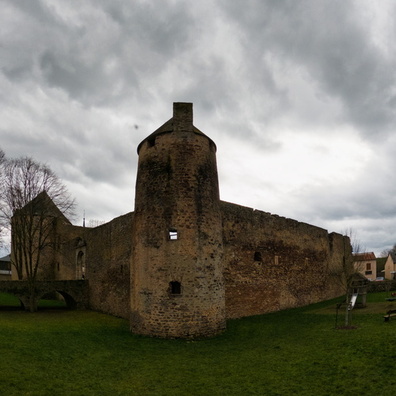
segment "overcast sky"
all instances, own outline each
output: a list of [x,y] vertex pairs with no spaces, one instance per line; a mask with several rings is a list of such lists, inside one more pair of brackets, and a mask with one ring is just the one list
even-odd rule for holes
[[88,220],[108,220],[133,210],[137,157],[136,146],[148,135],[172,117],[172,102],[192,102],[194,106],[194,125],[214,140],[217,147],[221,199],[302,221],[341,233],[351,228],[364,248],[377,254],[396,243],[396,133],[396,50],[396,2],[392,0],[202,0],[198,1],[168,0],[157,1],[95,0],[0,0],[0,146],[8,157],[30,156],[49,165],[63,181],[79,204],[76,224],[82,224],[83,210]]

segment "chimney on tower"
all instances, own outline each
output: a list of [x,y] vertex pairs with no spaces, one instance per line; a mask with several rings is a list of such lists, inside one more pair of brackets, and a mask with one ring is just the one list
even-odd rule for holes
[[193,132],[193,103],[173,103],[173,125],[174,131],[179,132]]

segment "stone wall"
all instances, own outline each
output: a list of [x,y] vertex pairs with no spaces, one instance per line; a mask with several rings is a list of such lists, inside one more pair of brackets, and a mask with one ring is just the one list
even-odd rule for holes
[[[324,229],[268,213],[225,202],[220,202],[222,221],[222,264],[215,267],[224,269],[226,317],[231,318],[255,315],[308,304],[338,296],[344,293],[343,285],[339,278],[342,274],[342,264],[350,252],[349,238],[335,233],[328,234]],[[117,218],[108,223],[95,228],[87,228],[58,223],[53,253],[49,261],[54,268],[54,280],[81,279],[81,274],[78,270],[78,255],[83,251],[84,258],[85,276],[89,281],[89,304],[92,309],[129,319],[130,301],[130,276],[130,269],[132,249],[132,231],[135,214],[132,212]],[[178,221],[178,240],[169,242],[167,234],[168,225],[162,225],[162,235],[161,244],[169,244],[170,249],[166,254],[168,260],[174,261],[173,250],[187,252],[195,247],[184,244],[184,225]],[[167,264],[165,260],[154,274],[158,275],[153,285],[153,290],[161,284],[166,289],[170,280],[181,280],[184,288],[186,284],[186,273],[180,278],[177,268],[173,268],[171,276],[163,271]],[[179,304],[183,300],[183,296],[175,295],[168,301]],[[196,261],[192,268],[208,265],[203,258]],[[165,254],[155,246],[154,252]],[[213,252],[208,251],[208,261]],[[200,236],[205,240],[202,229]],[[209,245],[215,247],[209,239]],[[219,281],[216,287],[221,286]],[[158,229],[157,236],[161,233]]]
[[133,264],[131,282],[131,330],[137,333],[165,337],[193,337],[213,335],[223,330],[225,326],[225,305],[222,263],[222,235],[216,160],[216,147],[210,139],[192,125],[192,106],[187,104],[174,104],[174,117],[146,139],[139,146],[139,161],[136,187],[135,210],[135,223],[133,229]]
[[344,244],[349,243],[339,234],[330,234],[324,229],[260,211],[228,203],[222,201],[224,255],[226,294],[226,304],[227,318],[234,318],[259,314],[308,304],[334,297],[343,293],[342,285],[335,279],[334,273],[341,270],[344,253]]
[[84,227],[69,225],[71,224],[58,224],[57,231],[56,240],[54,248],[55,252],[54,275],[54,279],[59,280],[74,280],[82,278],[77,276],[76,259],[76,252],[81,244],[85,243],[85,234],[91,230]]
[[78,280],[85,279],[89,280],[89,303],[91,309],[126,318],[129,317],[130,283],[131,237],[131,231],[134,213],[128,213],[100,226],[92,228],[67,225],[59,226],[57,230],[57,242],[55,246],[55,274],[54,279],[61,280]]
[[133,220],[133,213],[129,213],[115,219],[110,222],[95,228],[91,229],[86,234],[85,258],[86,274],[86,278],[89,279],[89,299],[91,308],[100,311],[125,318],[129,318],[130,304],[130,270],[131,248],[131,231]]

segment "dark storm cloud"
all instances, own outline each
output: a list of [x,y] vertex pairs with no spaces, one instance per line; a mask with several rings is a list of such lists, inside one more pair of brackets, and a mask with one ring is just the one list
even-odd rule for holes
[[394,198],[396,195],[396,187],[389,188],[383,185],[386,181],[379,175],[367,175],[368,182],[361,181],[361,183],[348,184],[341,188],[332,186],[316,188],[313,186],[307,186],[295,192],[295,196],[305,204],[298,209],[297,216],[320,216],[323,222],[336,221],[347,221],[351,219],[363,218],[367,220],[386,221],[393,218],[396,222],[396,201]]
[[160,13],[152,5],[137,3],[126,5],[105,2],[85,3],[80,4],[81,12],[77,8],[71,17],[62,14],[62,10],[41,2],[23,1],[8,4],[9,12],[16,21],[21,20],[27,21],[20,27],[22,31],[14,39],[12,33],[6,40],[8,64],[3,69],[9,79],[19,79],[30,74],[42,79],[42,83],[63,89],[73,98],[82,102],[86,105],[106,105],[145,90],[146,75],[160,73],[174,57],[186,49],[194,22],[183,7],[174,7],[164,4]]
[[395,111],[393,105],[395,101],[395,57],[387,58],[373,42],[370,27],[357,18],[357,8],[362,4],[358,2],[347,2],[339,0],[297,1],[286,0],[266,1],[251,0],[244,3],[242,8],[238,2],[223,2],[224,9],[231,20],[239,26],[244,35],[246,61],[254,66],[257,72],[252,71],[252,78],[260,81],[261,66],[266,69],[259,56],[270,52],[282,62],[293,62],[293,67],[306,69],[309,76],[315,81],[320,90],[342,102],[345,120],[354,124],[362,131],[368,134],[378,134],[391,131],[395,126]]
[[[379,243],[380,227],[396,239],[396,235],[388,221],[393,218],[395,189],[392,182],[396,161],[393,148],[396,142],[392,134],[395,124],[395,79],[394,28],[383,25],[386,12],[391,15],[396,5],[384,0],[378,8],[372,1],[326,0],[162,1],[94,1],[0,0],[2,9],[0,35],[0,122],[1,146],[8,156],[30,155],[49,165],[72,189],[81,206],[98,218],[109,219],[133,209],[133,185],[137,163],[136,148],[140,141],[172,116],[172,101],[194,102],[194,124],[216,141],[222,188],[228,200],[340,231],[351,225],[364,228],[366,237]],[[383,237],[384,245],[390,238]]]

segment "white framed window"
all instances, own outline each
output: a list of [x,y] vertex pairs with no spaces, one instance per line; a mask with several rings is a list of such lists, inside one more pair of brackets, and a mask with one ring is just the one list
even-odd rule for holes
[[172,228],[173,229],[169,229],[168,236],[169,240],[177,240],[178,238],[178,233],[176,229]]

